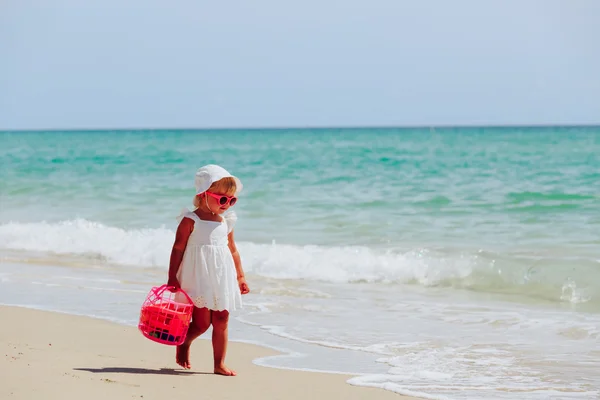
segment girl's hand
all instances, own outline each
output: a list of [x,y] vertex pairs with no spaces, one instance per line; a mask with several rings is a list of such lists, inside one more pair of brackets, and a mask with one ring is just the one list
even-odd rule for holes
[[170,286],[174,287],[176,289],[169,289],[173,292],[181,288],[180,284],[176,277],[173,277],[168,279],[167,285]]
[[248,285],[244,277],[240,277],[239,279],[238,277],[238,283],[240,290],[241,294],[244,295],[250,292],[249,286]]

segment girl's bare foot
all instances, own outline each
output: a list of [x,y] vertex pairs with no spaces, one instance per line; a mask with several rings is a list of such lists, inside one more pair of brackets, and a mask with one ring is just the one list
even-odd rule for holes
[[184,344],[177,346],[176,355],[176,361],[178,365],[185,369],[190,369],[191,365],[189,361],[189,352],[190,346],[185,344]]
[[235,376],[237,375],[235,371],[231,370],[228,368],[223,364],[216,366],[215,365],[214,372],[216,374],[227,376]]

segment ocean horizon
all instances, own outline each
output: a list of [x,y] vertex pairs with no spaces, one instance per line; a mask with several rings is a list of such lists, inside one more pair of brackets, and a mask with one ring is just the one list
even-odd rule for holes
[[295,131],[318,130],[323,131],[339,129],[349,131],[369,129],[376,130],[423,130],[438,129],[447,131],[457,129],[467,130],[476,129],[490,130],[505,129],[529,129],[552,128],[564,129],[575,128],[600,128],[600,123],[515,123],[507,124],[425,124],[403,125],[379,125],[375,124],[355,125],[325,125],[287,126],[283,125],[247,126],[230,126],[178,127],[174,126],[154,127],[133,126],[129,127],[118,126],[112,127],[88,127],[24,128],[0,129],[0,133],[32,133],[73,132],[77,133],[90,132],[125,132],[129,131],[142,132],[166,132],[181,131],[185,132],[228,131]]

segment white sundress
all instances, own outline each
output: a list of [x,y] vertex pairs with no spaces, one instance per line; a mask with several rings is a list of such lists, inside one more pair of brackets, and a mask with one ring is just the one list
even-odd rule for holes
[[224,214],[222,222],[201,220],[195,213],[185,209],[180,217],[186,217],[194,220],[194,229],[188,240],[183,259],[177,274],[177,278],[181,287],[190,297],[196,307],[219,311],[225,310],[232,311],[242,307],[242,301],[234,261],[228,246],[228,234],[233,230],[237,217],[233,211]]

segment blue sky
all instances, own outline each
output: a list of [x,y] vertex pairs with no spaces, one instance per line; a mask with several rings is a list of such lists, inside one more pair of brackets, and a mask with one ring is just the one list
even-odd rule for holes
[[0,129],[152,128],[356,126],[554,124],[600,124],[600,0],[506,0],[500,1],[462,0],[360,0],[244,1],[70,0],[3,0],[0,7]]

